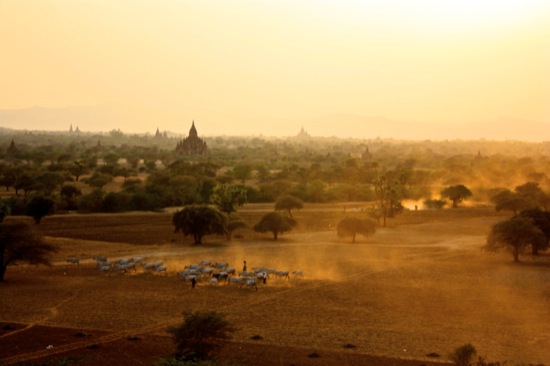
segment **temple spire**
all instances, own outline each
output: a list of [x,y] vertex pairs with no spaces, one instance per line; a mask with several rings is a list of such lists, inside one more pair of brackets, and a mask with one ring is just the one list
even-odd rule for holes
[[191,129],[190,129],[189,133],[189,137],[198,137],[198,134],[194,124],[194,120],[193,120]]

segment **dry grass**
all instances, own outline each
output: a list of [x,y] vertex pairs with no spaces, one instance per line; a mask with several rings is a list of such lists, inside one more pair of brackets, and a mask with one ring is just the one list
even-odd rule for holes
[[[375,236],[353,244],[338,240],[332,228],[345,213],[337,206],[317,206],[295,212],[301,227],[276,241],[248,230],[242,232],[244,239],[225,242],[222,238],[208,237],[205,245],[195,246],[180,234],[173,234],[169,214],[144,214],[47,217],[41,225],[43,233],[61,248],[53,268],[21,266],[9,269],[5,283],[0,285],[0,323],[45,325],[103,334],[113,331],[127,332],[115,342],[122,342],[127,334],[147,335],[140,347],[153,337],[170,342],[165,333],[165,325],[180,323],[183,310],[215,310],[225,313],[237,329],[226,357],[254,364],[249,351],[239,356],[237,347],[279,350],[277,364],[325,364],[331,353],[336,364],[358,364],[369,355],[387,356],[402,360],[413,359],[425,363],[433,359],[428,354],[441,354],[440,362],[457,346],[471,342],[486,359],[521,363],[543,363],[550,361],[550,323],[549,258],[526,259],[522,265],[513,265],[509,254],[490,254],[480,250],[490,226],[502,218],[491,210],[477,209],[408,212],[377,232]],[[302,269],[305,279],[271,280],[256,292],[222,285],[216,287],[200,284],[194,291],[174,274],[185,265],[203,260],[226,261],[239,269],[245,258],[250,267],[261,265],[287,270]],[[164,259],[170,271],[164,276],[147,273],[99,275],[89,260],[76,269],[63,261],[72,254],[86,260],[98,254],[114,258],[140,254],[148,259]],[[252,223],[271,208],[267,206],[247,206],[240,213],[246,220]],[[0,358],[44,348],[43,340],[16,352],[0,348]],[[4,344],[17,335],[8,330],[0,339]],[[322,357],[308,358],[314,351]],[[162,346],[157,352],[168,352]]]

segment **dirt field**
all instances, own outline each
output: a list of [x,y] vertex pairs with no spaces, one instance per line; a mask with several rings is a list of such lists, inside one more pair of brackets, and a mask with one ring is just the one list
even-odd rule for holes
[[[52,268],[21,266],[9,268],[4,283],[0,284],[0,365],[69,357],[79,359],[79,365],[118,364],[151,365],[175,350],[165,327],[179,324],[185,310],[216,310],[222,312],[237,329],[219,357],[244,365],[417,365],[448,362],[448,354],[465,343],[472,343],[486,360],[520,364],[550,364],[550,257],[542,256],[535,260],[525,256],[521,265],[514,265],[509,253],[488,253],[480,250],[490,226],[504,217],[486,209],[450,210],[439,212],[408,212],[370,238],[359,237],[356,244],[337,239],[333,227],[344,214],[340,207],[318,206],[295,213],[301,227],[277,240],[245,230],[241,239],[228,242],[222,238],[208,237],[205,244],[196,247],[180,234],[173,234],[169,214],[147,214],[46,217],[40,228],[50,242],[60,246]],[[194,290],[175,274],[185,265],[205,259],[228,262],[239,270],[246,259],[249,267],[264,266],[281,270],[302,269],[305,278],[269,279],[267,286],[260,285],[258,291],[224,285],[211,286],[201,282]],[[146,261],[162,259],[169,268],[166,274],[147,273],[141,270],[130,274],[99,274],[91,257],[104,254],[113,259],[144,255]],[[252,222],[264,212],[265,207],[249,206],[242,210],[243,217]],[[64,261],[69,255],[81,258],[80,269]]]

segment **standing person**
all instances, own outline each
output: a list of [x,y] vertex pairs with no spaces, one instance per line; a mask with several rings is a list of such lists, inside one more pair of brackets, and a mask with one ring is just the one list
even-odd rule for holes
[[197,282],[195,278],[193,277],[191,281],[192,287],[192,289],[194,289],[196,285]]
[[246,272],[247,270],[247,266],[246,261],[247,260],[243,261],[243,272]]
[[262,281],[263,279],[263,284],[266,285],[267,283],[267,273],[265,272],[263,272]]

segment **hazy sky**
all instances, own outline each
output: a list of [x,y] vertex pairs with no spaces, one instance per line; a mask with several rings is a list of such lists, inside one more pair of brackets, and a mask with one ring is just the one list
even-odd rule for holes
[[[16,109],[37,106],[52,108],[72,106],[90,106],[113,103],[135,111],[137,120],[117,126],[126,132],[146,132],[152,127],[186,133],[192,119],[210,134],[261,133],[268,135],[296,134],[302,121],[335,114],[383,117],[400,121],[419,121],[448,124],[493,120],[502,116],[550,123],[550,1],[544,0],[288,0],[155,1],[151,0],[0,0],[0,109]],[[322,136],[325,125],[306,126],[310,133]],[[31,126],[42,130],[49,126]]]

